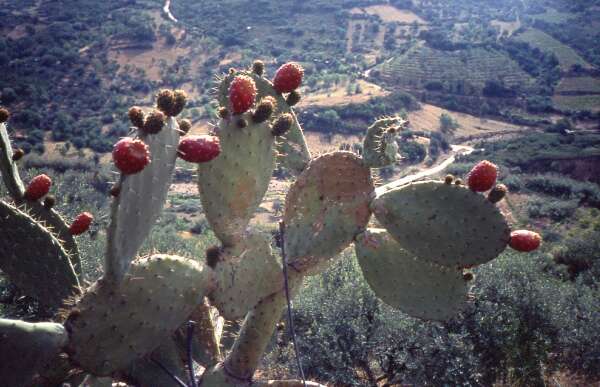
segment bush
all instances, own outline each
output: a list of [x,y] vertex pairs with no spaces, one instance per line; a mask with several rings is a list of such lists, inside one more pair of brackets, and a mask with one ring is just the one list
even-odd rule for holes
[[519,175],[513,174],[511,174],[502,179],[502,183],[506,185],[508,188],[510,192],[519,192],[523,187],[523,183],[522,179]]
[[548,174],[546,175],[538,175],[528,178],[525,182],[525,187],[535,192],[541,193],[565,199],[576,199],[594,205],[600,204],[600,186],[591,182],[583,182],[567,178],[561,175],[554,175]]
[[[440,385],[489,386],[499,382],[517,386],[544,386],[544,373],[559,369],[582,374],[592,382],[600,377],[600,369],[594,366],[599,359],[600,335],[599,293],[597,289],[577,282],[563,281],[546,269],[551,263],[544,254],[526,256],[512,252],[507,252],[493,262],[476,269],[477,278],[474,282],[475,301],[453,319],[443,323],[429,322],[411,318],[379,301],[364,282],[354,255],[347,253],[324,274],[309,278],[295,302],[296,330],[306,376],[333,385],[370,386],[382,383],[389,385]],[[273,348],[267,357],[264,367],[269,377],[295,371],[295,361],[289,337],[285,331],[279,331]]]
[[575,201],[559,201],[552,199],[535,199],[528,203],[528,207],[527,209],[529,217],[536,219],[541,218],[549,218],[554,221],[561,221],[572,216],[578,207],[578,203]]
[[559,246],[553,250],[552,255],[553,260],[558,264],[566,266],[572,280],[581,274],[585,274],[583,281],[593,287],[600,278],[600,231],[593,230],[580,235],[574,236],[565,240],[563,245]]

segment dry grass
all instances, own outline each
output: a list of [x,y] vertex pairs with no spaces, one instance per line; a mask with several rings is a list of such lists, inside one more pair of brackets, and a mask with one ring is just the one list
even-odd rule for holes
[[337,106],[352,103],[363,103],[374,97],[388,95],[389,93],[377,85],[363,80],[357,80],[356,83],[360,85],[361,93],[357,94],[347,95],[346,85],[337,86],[328,90],[304,95],[299,105],[300,107],[319,106],[325,107],[330,106]]
[[322,133],[314,132],[304,132],[309,149],[314,156],[330,152],[339,150],[340,145],[343,143],[351,144],[356,143],[362,143],[362,136],[354,135],[335,134],[331,136],[328,136]]
[[410,123],[413,130],[434,131],[439,131],[439,118],[442,113],[447,113],[459,123],[460,127],[456,130],[455,135],[459,137],[468,136],[473,136],[492,133],[510,131],[523,130],[527,128],[499,121],[482,118],[463,113],[449,111],[433,105],[427,104],[421,104],[422,109],[408,113]]
[[396,22],[409,24],[415,22],[422,24],[427,24],[427,22],[412,12],[407,10],[402,10],[390,5],[374,5],[363,8],[353,8],[350,12],[354,14],[362,14],[366,13],[370,15],[378,15],[384,23]]
[[506,33],[507,36],[512,36],[512,35],[515,31],[521,27],[521,23],[520,20],[519,20],[512,22],[506,22],[498,20],[492,20],[491,25],[498,28],[499,30],[499,36],[505,33]]

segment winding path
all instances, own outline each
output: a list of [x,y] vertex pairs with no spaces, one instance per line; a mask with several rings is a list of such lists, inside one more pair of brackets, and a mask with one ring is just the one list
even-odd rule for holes
[[379,195],[385,192],[431,175],[437,174],[445,169],[456,160],[456,155],[466,155],[473,152],[474,148],[464,145],[452,145],[452,150],[453,154],[439,164],[435,166],[397,180],[379,187],[375,191],[377,195]]
[[177,23],[178,21],[173,15],[170,10],[171,0],[165,0],[165,4],[163,8],[163,11],[171,21]]

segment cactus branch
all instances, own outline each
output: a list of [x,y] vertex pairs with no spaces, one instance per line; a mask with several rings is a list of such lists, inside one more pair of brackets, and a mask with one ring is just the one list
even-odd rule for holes
[[282,220],[279,224],[279,229],[281,241],[281,251],[283,264],[284,287],[287,304],[287,312],[289,331],[292,338],[298,370],[303,381],[304,387],[306,387],[306,380],[303,369],[301,359],[295,333],[294,324],[292,303],[290,297],[288,278],[288,267],[285,246],[285,228],[284,223]]
[[25,190],[23,183],[21,180],[16,163],[13,159],[13,152],[10,140],[7,131],[6,124],[2,123],[0,126],[0,171],[9,193],[15,201],[21,200],[24,194]]

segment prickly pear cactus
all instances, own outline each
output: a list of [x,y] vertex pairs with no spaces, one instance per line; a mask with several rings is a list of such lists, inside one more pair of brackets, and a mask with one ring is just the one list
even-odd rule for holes
[[180,137],[180,131],[176,118],[170,117],[160,132],[156,134],[142,134],[143,141],[148,145],[152,159],[151,163],[139,173],[130,175],[123,175],[116,188],[117,194],[112,205],[112,220],[108,234],[109,240],[106,254],[107,276],[113,277],[117,281],[121,279],[161,213],[171,182],[177,156],[177,149]]
[[354,237],[365,229],[371,214],[369,204],[374,194],[374,188],[369,169],[363,166],[362,161],[358,156],[350,152],[334,152],[314,159],[291,187],[286,198],[285,212],[283,217],[285,226],[285,246],[288,256],[288,264],[298,271],[309,274],[317,273],[335,256],[351,243]]
[[64,300],[78,293],[79,289],[79,283],[68,254],[63,247],[60,240],[49,230],[26,213],[0,200],[0,261],[0,269],[7,274],[11,281],[29,295],[35,298],[46,308],[54,309],[60,306]]
[[[113,154],[114,165],[123,172],[114,188],[103,276],[77,297],[72,297],[80,286],[69,255],[76,256],[76,244],[59,215],[36,202],[23,200],[23,188],[4,124],[0,128],[0,171],[15,205],[0,202],[0,268],[25,292],[56,308],[68,298],[69,306],[61,315],[64,323],[33,324],[0,320],[0,381],[15,386],[73,384],[108,386],[114,379],[142,387],[181,385],[194,371],[194,361],[205,366],[199,385],[206,387],[275,386],[300,387],[320,384],[295,380],[257,381],[252,378],[291,297],[299,290],[305,276],[323,272],[341,251],[353,242],[366,281],[384,302],[418,318],[444,320],[459,311],[465,303],[472,274],[463,272],[463,268],[487,262],[497,256],[508,244],[519,251],[531,251],[542,242],[538,234],[517,230],[511,240],[509,227],[495,204],[506,194],[506,187],[494,186],[497,168],[486,161],[472,190],[480,192],[493,189],[487,197],[459,185],[430,181],[413,183],[400,180],[375,189],[370,170],[395,163],[398,155],[397,133],[406,125],[399,117],[379,120],[366,130],[363,158],[350,152],[334,152],[311,159],[302,132],[291,106],[298,102],[303,72],[299,64],[286,64],[277,71],[275,85],[264,77],[264,64],[256,61],[251,72],[232,71],[219,85],[220,119],[215,138],[180,141],[180,131],[175,117],[182,111],[186,99],[184,91],[161,90],[157,97],[157,109],[146,117],[141,108],[133,107],[128,114],[139,138],[118,141]],[[138,250],[160,214],[168,192],[177,156],[198,163],[198,185],[205,216],[222,244],[207,250],[206,265],[181,257],[157,254],[140,258]],[[279,239],[282,258],[272,249],[270,238],[247,228],[267,189],[277,159],[299,176],[288,191]],[[227,356],[222,360],[220,342],[224,319],[245,319]],[[367,228],[372,212],[385,230]],[[195,321],[195,331],[187,330],[189,320]],[[4,121],[9,113],[0,111]]]
[[5,185],[12,199],[17,206],[21,207],[31,216],[45,228],[51,230],[54,235],[62,242],[62,247],[66,251],[78,277],[82,280],[82,274],[81,263],[78,249],[74,238],[69,231],[66,223],[56,211],[43,205],[38,201],[30,201],[25,199],[24,195],[25,189],[19,173],[17,162],[18,158],[12,148],[6,125],[3,122],[0,126],[0,174]]
[[217,279],[217,287],[210,297],[212,302],[219,310],[222,316],[228,320],[236,320],[244,317],[248,311],[262,299],[271,294],[281,291],[283,284],[282,265],[279,258],[272,251],[269,238],[260,233],[252,233],[245,236],[244,240],[233,247],[225,248],[221,253],[221,258],[214,268]]
[[444,267],[418,258],[405,250],[394,240],[386,230],[380,229],[370,229],[358,236],[355,245],[357,257],[365,279],[372,289],[381,300],[393,307],[397,308],[414,317],[433,320],[444,320],[454,315],[463,308],[467,300],[468,281],[463,278],[462,270]]
[[275,102],[274,117],[284,114],[291,114],[293,118],[292,125],[285,135],[276,142],[276,148],[278,155],[277,162],[296,175],[302,172],[310,160],[311,156],[301,127],[289,101],[276,91],[272,83],[261,74],[249,71],[236,71],[234,70],[224,77],[219,84],[218,93],[218,99],[222,107],[227,105],[227,100],[228,96],[227,92],[232,81],[237,75],[245,75],[250,77],[254,80],[257,90],[257,100],[259,101],[267,97],[273,98]]
[[495,205],[487,200],[485,196],[475,193],[464,186],[436,181],[425,181],[413,183],[384,193],[374,200],[371,207],[377,219],[404,248],[422,259],[449,267],[467,267],[484,263],[497,257],[507,246],[510,236],[510,230],[504,217]]
[[406,121],[398,117],[390,117],[377,120],[367,129],[363,145],[363,160],[366,166],[373,168],[380,168],[391,164],[397,161],[399,147],[397,143],[397,136],[398,132],[404,129],[407,123]]
[[101,376],[107,376],[120,369],[126,368],[132,361],[145,355],[161,344],[160,338],[167,338],[174,333],[195,308],[214,287],[214,273],[192,260],[175,256],[163,255],[155,255],[135,261],[127,274],[117,287],[101,280],[90,287],[70,312],[65,324],[70,336],[68,351],[72,361],[88,372]]
[[[220,141],[221,153],[218,157],[211,161],[199,164],[198,169],[198,184],[200,196],[205,215],[215,233],[225,246],[232,246],[241,240],[250,220],[261,201],[268,187],[275,165],[274,137],[271,132],[271,126],[268,120],[258,124],[252,122],[252,113],[245,113],[241,115],[231,116],[220,120],[217,132]],[[238,120],[245,120],[247,125],[241,129],[238,124]]]

